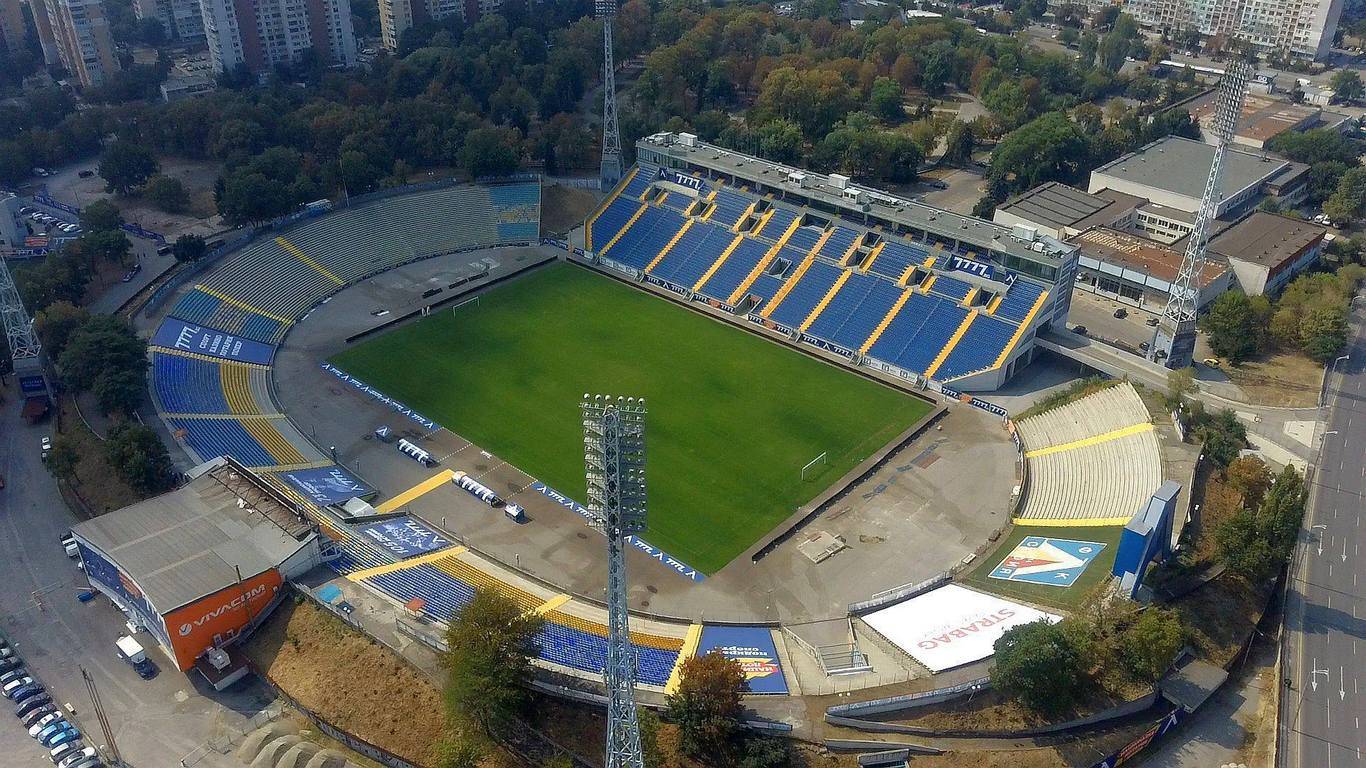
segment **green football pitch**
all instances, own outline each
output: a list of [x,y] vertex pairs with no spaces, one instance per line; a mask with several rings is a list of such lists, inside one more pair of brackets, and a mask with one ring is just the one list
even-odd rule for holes
[[[932,410],[928,402],[855,375],[581,268],[557,263],[488,291],[478,301],[441,312],[340,353],[331,362],[574,499],[585,500],[579,403],[584,392],[645,397],[647,405],[648,542],[705,573],[714,573],[808,500]],[[802,467],[824,452],[829,460],[801,477]]]

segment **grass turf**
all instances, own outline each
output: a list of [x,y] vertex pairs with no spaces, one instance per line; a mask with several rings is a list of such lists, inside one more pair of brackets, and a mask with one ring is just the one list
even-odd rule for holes
[[[1067,609],[1074,608],[1102,581],[1108,577],[1114,562],[1123,526],[1081,527],[1038,526],[1016,525],[996,549],[979,560],[978,564],[963,580],[964,584],[1011,599]],[[990,578],[990,574],[1026,536],[1041,536],[1057,539],[1103,543],[1107,546],[1086,568],[1071,587],[1060,587]]]
[[[645,397],[648,404],[647,437],[650,527],[644,538],[702,572],[714,573],[796,509],[930,411],[929,403],[746,333],[583,269],[558,263],[487,292],[477,304],[444,311],[336,355],[332,362],[573,498],[584,499],[582,440],[578,404],[584,392]],[[824,451],[830,460],[820,473],[800,481],[800,468]]]

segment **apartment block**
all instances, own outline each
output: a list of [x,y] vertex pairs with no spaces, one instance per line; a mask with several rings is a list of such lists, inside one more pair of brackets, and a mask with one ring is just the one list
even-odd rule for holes
[[277,64],[297,61],[312,48],[332,64],[351,67],[356,61],[356,44],[351,20],[350,0],[201,0],[202,19],[212,67],[218,73],[244,65],[253,72],[262,73]]
[[107,17],[101,0],[33,0],[31,5],[46,63],[60,63],[76,81],[84,87],[99,86],[108,77],[119,70],[120,66],[116,57]]
[[199,0],[134,0],[133,5],[136,16],[140,19],[153,18],[159,21],[166,32],[168,38],[183,42],[196,42],[205,38],[203,18]]
[[378,0],[383,44],[389,50],[397,50],[399,41],[403,32],[415,25],[456,16],[467,22],[477,19],[480,14],[498,11],[502,5],[502,0]]
[[23,15],[19,0],[0,0],[0,52],[16,52],[25,48],[25,27]]

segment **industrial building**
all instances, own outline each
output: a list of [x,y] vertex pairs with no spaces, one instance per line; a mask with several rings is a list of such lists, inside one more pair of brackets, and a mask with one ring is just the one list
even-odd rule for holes
[[1122,230],[1129,230],[1136,222],[1139,208],[1147,203],[1146,199],[1107,189],[1090,194],[1058,182],[1048,182],[1024,193],[997,207],[993,217],[993,222],[1008,226],[1022,225],[1035,228],[1039,233],[1060,239],[1066,239],[1090,228],[1099,226]]
[[1297,219],[1257,210],[1212,238],[1208,249],[1212,256],[1223,256],[1235,275],[1238,286],[1248,295],[1276,295],[1294,277],[1318,262],[1326,245],[1326,231],[1324,227]]
[[[1106,188],[1143,198],[1157,205],[1193,216],[1199,209],[1215,147],[1203,142],[1175,136],[1169,136],[1150,143],[1094,170],[1089,177],[1088,192],[1094,194]],[[1215,211],[1216,217],[1228,219],[1254,207],[1264,199],[1273,199],[1285,207],[1297,205],[1307,194],[1308,166],[1267,154],[1254,154],[1230,148],[1224,158],[1220,200]],[[1153,217],[1155,226],[1179,231],[1184,223],[1179,215],[1164,217],[1159,210]]]
[[[1233,136],[1233,143],[1261,150],[1269,141],[1286,132],[1326,128],[1345,132],[1355,127],[1357,121],[1346,115],[1326,111],[1318,106],[1294,103],[1269,95],[1249,93],[1246,97]],[[1185,109],[1202,128],[1202,136],[1208,144],[1213,142],[1210,130],[1214,116],[1216,91],[1212,89],[1174,105],[1169,109]]]
[[189,482],[178,489],[76,525],[71,531],[78,545],[83,570],[91,585],[118,606],[132,622],[150,634],[179,671],[188,671],[208,650],[226,645],[258,624],[273,608],[286,581],[323,562],[316,528],[285,497],[233,460],[220,458],[192,470]]

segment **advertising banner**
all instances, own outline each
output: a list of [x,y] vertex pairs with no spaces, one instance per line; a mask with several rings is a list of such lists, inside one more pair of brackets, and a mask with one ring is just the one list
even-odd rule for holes
[[321,365],[323,370],[331,373],[338,378],[364,394],[377,400],[428,429],[435,430],[441,427],[433,420],[429,419],[398,401],[391,398],[357,378],[334,366],[324,361]]
[[988,576],[993,579],[1065,587],[1072,586],[1091,562],[1099,555],[1106,545],[1101,543],[1033,536],[1029,536],[1022,540],[998,565]]
[[885,637],[935,673],[990,657],[994,654],[994,644],[1008,629],[1043,618],[1055,623],[1060,617],[991,595],[949,584],[911,599],[866,615],[863,619]]
[[296,490],[315,503],[323,506],[344,502],[352,498],[365,496],[375,491],[339,465],[327,467],[283,472],[279,475]]
[[21,392],[26,396],[44,394],[47,390],[44,378],[40,375],[38,376],[26,375],[19,378]]
[[188,323],[173,317],[167,317],[158,328],[151,341],[152,345],[206,355],[226,360],[264,365],[270,365],[275,348],[270,345],[207,327]]
[[736,660],[743,669],[751,692],[758,694],[787,694],[788,690],[770,629],[762,626],[705,626],[697,652],[699,656],[716,650],[728,659]]
[[1091,768],[1118,768],[1140,753],[1155,740],[1164,736],[1175,727],[1184,719],[1186,712],[1181,707],[1177,707],[1161,720],[1121,749],[1101,761],[1094,764]]
[[374,522],[358,527],[358,531],[381,548],[400,558],[406,558],[431,552],[450,546],[453,542],[414,518],[407,516],[402,516]]
[[173,611],[165,616],[165,624],[171,636],[171,647],[175,654],[177,665],[182,671],[190,668],[198,657],[211,647],[219,646],[237,635],[253,619],[259,616],[271,602],[283,584],[281,573],[272,568]]
[[146,599],[140,588],[125,574],[102,555],[78,539],[77,544],[85,574],[91,583],[105,592],[117,597],[117,602],[137,615],[141,623],[158,635],[164,644],[170,644],[158,612]]

